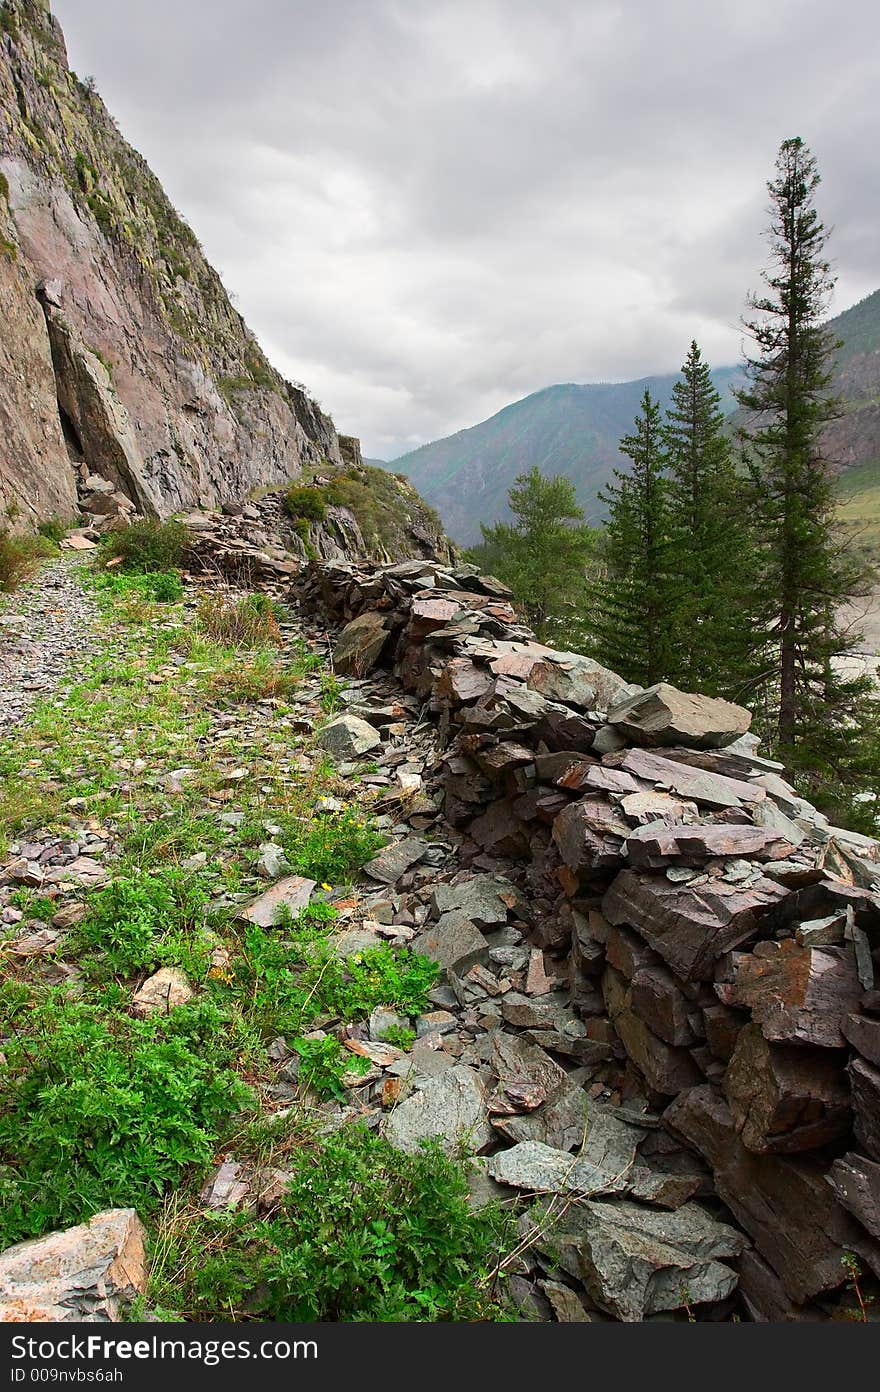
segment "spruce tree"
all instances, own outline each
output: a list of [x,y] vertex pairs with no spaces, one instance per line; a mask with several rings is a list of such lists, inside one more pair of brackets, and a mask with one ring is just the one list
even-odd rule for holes
[[675,577],[674,599],[668,622],[671,653],[670,680],[684,689],[715,695],[736,696],[750,668],[754,571],[748,517],[724,425],[719,397],[697,344],[693,341],[672,394],[663,432],[669,480],[670,568]]
[[672,606],[669,533],[669,486],[665,477],[660,406],[646,389],[632,434],[621,439],[620,450],[632,460],[630,471],[614,470],[614,479],[600,495],[609,513],[604,535],[603,566],[593,586],[591,623],[594,656],[627,680],[647,686],[667,677],[671,666],[670,617]]
[[518,475],[509,492],[509,506],[515,518],[515,524],[498,523],[489,528],[481,524],[483,543],[472,551],[472,558],[510,586],[539,637],[565,642],[572,641],[579,627],[579,613],[583,602],[587,562],[594,545],[594,535],[577,500],[572,482],[563,476],[545,478],[535,466],[528,474]]
[[867,682],[842,678],[838,661],[857,636],[843,633],[839,607],[856,587],[856,570],[835,534],[833,480],[821,443],[821,428],[840,411],[829,391],[836,343],[823,322],[833,281],[825,252],[827,233],[813,204],[820,178],[814,158],[800,137],[781,145],[774,178],[768,184],[771,201],[771,266],[764,274],[766,293],[749,298],[753,317],[744,324],[757,348],[747,363],[748,384],[738,397],[751,422],[746,435],[747,456],[753,487],[753,505],[763,541],[764,677],[760,688],[775,749],[790,764],[828,780],[853,761],[852,737],[864,724]]

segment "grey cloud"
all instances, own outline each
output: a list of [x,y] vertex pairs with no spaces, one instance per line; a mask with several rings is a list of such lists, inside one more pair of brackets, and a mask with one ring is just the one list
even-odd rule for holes
[[875,97],[880,22],[875,5],[856,0],[833,13],[824,0],[739,0],[736,6],[708,6],[696,0],[341,0],[131,0],[54,0],[77,71],[92,74],[127,136],[150,159],[278,366],[313,389],[343,429],[362,435],[366,451],[388,456],[477,421],[511,400],[555,381],[620,379],[675,368],[695,334],[712,362],[736,360],[740,347],[739,316],[764,263],[765,186],[780,139],[799,132],[811,144],[822,168],[821,212],[835,228],[831,249],[840,277],[838,308],[880,284],[875,242],[880,196],[874,166],[880,123]]

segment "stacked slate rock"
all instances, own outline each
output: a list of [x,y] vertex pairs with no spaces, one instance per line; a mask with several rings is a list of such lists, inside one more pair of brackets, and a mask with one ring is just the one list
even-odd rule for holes
[[[643,1128],[639,1156],[623,1155],[620,1184],[607,1179],[599,1194],[620,1192],[657,1206],[654,1241],[699,1254],[708,1271],[721,1255],[737,1272],[744,1306],[756,1320],[813,1320],[830,1314],[855,1260],[863,1272],[880,1276],[880,989],[880,845],[832,826],[785,781],[781,765],[759,756],[746,709],[660,684],[643,692],[584,656],[548,649],[520,624],[503,584],[472,569],[415,561],[377,568],[338,562],[313,565],[298,583],[301,606],[338,627],[334,657],[338,671],[362,677],[377,665],[389,668],[438,726],[444,753],[444,813],[462,837],[461,862],[473,871],[507,876],[524,891],[531,940],[569,987],[536,1000],[508,993],[500,1004],[503,1020],[579,1069],[579,1087],[616,1085],[639,1111],[629,1121]],[[665,1308],[662,1272],[653,1267],[644,1292],[631,1285],[645,1239],[645,1211],[627,1200],[582,1202],[563,1222],[562,1267],[591,1288],[591,1263],[603,1266],[603,1308],[624,1320]],[[526,1188],[597,1194],[585,1181],[551,1174],[559,1150],[543,1155],[539,1131],[528,1128],[527,1100],[513,1090],[511,1137],[519,1143],[488,1162],[494,1179]],[[694,1194],[720,1198],[735,1226],[709,1237],[693,1227]],[[459,991],[481,966],[465,952],[467,914],[457,915]],[[608,1271],[618,1260],[630,1274],[610,1297]],[[564,1032],[554,1028],[553,1009],[570,1016]],[[592,1135],[584,1164],[606,1143]],[[535,1083],[520,1069],[522,1088]],[[648,1162],[651,1182],[637,1173]]]

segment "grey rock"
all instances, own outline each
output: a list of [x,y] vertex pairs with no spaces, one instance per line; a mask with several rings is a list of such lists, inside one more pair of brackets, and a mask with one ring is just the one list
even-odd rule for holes
[[644,746],[679,745],[692,748],[717,748],[726,745],[747,731],[751,722],[751,713],[744,708],[726,701],[693,693],[685,693],[666,683],[661,682],[615,705],[608,713],[608,723],[633,742]]
[[369,1021],[369,1037],[372,1042],[388,1042],[389,1032],[393,1034],[401,1030],[410,1029],[410,1021],[397,1012],[386,1007],[378,1006],[372,1011]]
[[382,742],[380,733],[365,721],[353,715],[343,715],[334,720],[323,729],[318,736],[318,744],[338,759],[347,760],[355,759],[381,746]]
[[484,936],[469,919],[459,913],[448,913],[439,922],[428,926],[412,945],[414,951],[430,957],[444,969],[464,972],[476,963],[486,964],[489,957],[489,946]]
[[517,906],[520,900],[520,895],[513,885],[506,879],[484,875],[475,875],[458,884],[442,883],[434,887],[431,903],[434,912],[441,916],[451,912],[462,914],[480,927],[486,928],[506,923],[509,912]]
[[380,851],[378,855],[364,866],[364,872],[372,879],[390,885],[395,884],[411,867],[424,859],[428,849],[424,841],[417,837],[408,837],[401,840],[391,842]]
[[248,905],[241,913],[241,917],[261,927],[272,927],[276,923],[279,910],[283,906],[294,915],[308,906],[313,892],[316,887],[315,881],[294,875],[284,878]]
[[618,1119],[611,1110],[593,1105],[589,1108],[583,1145],[575,1156],[528,1139],[493,1157],[488,1168],[495,1179],[518,1188],[546,1192],[574,1192],[582,1194],[623,1193],[629,1186],[629,1173],[633,1166],[638,1143],[647,1133]]
[[625,1200],[588,1202],[567,1214],[556,1237],[595,1304],[623,1322],[635,1322],[662,1311],[722,1300],[737,1286],[737,1274],[718,1259],[738,1257],[747,1241],[738,1231],[717,1221],[696,1203],[687,1204],[673,1213],[658,1212]]
[[436,1140],[447,1155],[459,1154],[462,1150],[472,1153],[484,1152],[491,1144],[495,1136],[486,1118],[486,1089],[478,1074],[470,1068],[462,1065],[453,1065],[411,1095],[385,1118],[383,1128],[386,1139],[400,1150],[412,1154],[418,1153],[423,1140]]

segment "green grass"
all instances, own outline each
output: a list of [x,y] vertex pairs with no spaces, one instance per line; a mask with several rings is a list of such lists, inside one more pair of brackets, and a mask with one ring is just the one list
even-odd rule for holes
[[150,1296],[158,1307],[198,1320],[254,1318],[273,1321],[476,1322],[513,1320],[495,1273],[495,1253],[516,1243],[513,1219],[493,1204],[475,1213],[468,1207],[464,1168],[433,1150],[407,1157],[361,1129],[350,1127],[296,1153],[296,1165],[279,1213],[261,1221],[240,1213],[205,1216],[170,1202],[158,1230]]
[[[5,1058],[0,1104],[0,1246],[79,1222],[108,1205],[134,1206],[147,1225],[154,1265],[150,1302],[177,1316],[202,1318],[507,1319],[490,1274],[507,1219],[467,1208],[464,1169],[435,1152],[406,1158],[372,1135],[348,1129],[322,1141],[318,1098],[343,1095],[369,1065],[342,1044],[344,1026],[365,1022],[379,1004],[411,1020],[426,1008],[437,968],[428,958],[385,945],[342,959],[334,947],[338,914],[323,892],[302,912],[264,930],[236,917],[236,904],[263,890],[252,863],[269,821],[294,868],[328,884],[346,884],[382,843],[363,807],[316,817],[317,797],[342,791],[331,767],[312,749],[313,772],[291,771],[291,759],[311,738],[292,735],[280,701],[257,723],[218,725],[224,706],[213,685],[219,665],[243,655],[192,632],[192,607],[155,597],[151,572],[93,578],[105,641],[69,691],[45,702],[0,747],[0,821],[10,836],[40,830],[76,836],[84,819],[120,848],[107,886],[81,894],[86,914],[66,935],[60,956],[79,972],[75,993],[48,983],[40,959],[0,958],[0,1030]],[[291,1195],[274,1216],[204,1215],[197,1196],[214,1163],[226,1153],[292,1170]],[[131,993],[160,965],[182,969],[195,994],[167,1015],[132,1018]],[[281,1034],[299,1067],[297,1100],[274,1119],[277,1068],[266,1047]],[[59,892],[19,890],[13,898],[28,918],[52,919]],[[301,645],[290,645],[293,678],[314,670],[316,658]],[[253,774],[230,795],[227,773],[245,756]],[[187,766],[192,772],[170,796],[166,776]],[[222,822],[217,813],[233,807],[242,814],[240,826]],[[242,754],[242,730],[259,736]],[[185,863],[199,851],[206,857],[199,869]],[[398,1043],[410,1045],[413,1030],[404,1028]]]

